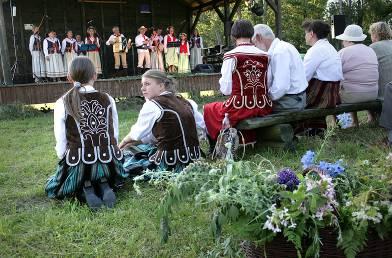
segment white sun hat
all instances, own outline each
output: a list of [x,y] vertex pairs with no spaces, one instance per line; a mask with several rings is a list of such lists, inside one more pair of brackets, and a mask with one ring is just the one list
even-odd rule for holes
[[356,42],[359,42],[364,40],[367,36],[368,35],[363,34],[363,31],[361,27],[357,25],[353,24],[351,24],[346,27],[343,34],[336,36],[336,39],[341,40]]

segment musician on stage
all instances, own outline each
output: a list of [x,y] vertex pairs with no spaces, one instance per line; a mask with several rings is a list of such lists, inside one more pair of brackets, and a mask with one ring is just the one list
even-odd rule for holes
[[87,55],[89,58],[93,63],[96,69],[96,73],[99,74],[97,75],[102,74],[102,70],[100,56],[100,43],[101,45],[99,38],[96,33],[96,31],[94,27],[90,26],[87,31],[87,37],[85,38],[85,42],[87,49]]
[[128,51],[127,44],[128,44],[127,40],[124,35],[120,33],[120,30],[118,26],[114,26],[112,29],[113,34],[111,35],[106,43],[106,45],[110,46],[111,45],[113,46],[113,50],[115,62],[115,68],[116,72],[118,72],[120,67],[120,57],[122,66],[123,69],[127,69],[128,66],[127,63],[126,55]]
[[32,56],[32,71],[33,77],[35,80],[35,82],[39,82],[42,78],[46,77],[46,73],[45,60],[42,48],[42,39],[40,35],[39,34],[39,27],[33,25],[32,29],[32,33],[34,33],[30,36],[29,45],[29,49]]
[[158,69],[162,71],[164,71],[163,54],[163,50],[164,46],[163,41],[163,37],[158,33],[163,31],[161,30],[163,29],[155,28],[154,27],[151,37],[152,46],[151,49],[151,68],[154,69]]
[[147,30],[147,28],[143,26],[142,26],[137,30],[139,31],[139,35],[135,37],[135,43],[137,50],[138,55],[138,59],[137,72],[139,75],[143,73],[147,70],[151,68],[150,54],[149,50],[150,46],[150,40],[145,34]]

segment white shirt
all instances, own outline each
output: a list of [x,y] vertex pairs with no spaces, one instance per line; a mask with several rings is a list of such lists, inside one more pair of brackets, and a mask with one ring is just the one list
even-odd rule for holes
[[60,42],[57,38],[53,38],[47,37],[43,42],[43,51],[45,55],[46,56],[44,57],[49,56],[48,47],[48,41],[53,42],[51,43],[56,43],[56,40],[59,46],[59,48],[61,47]]
[[[108,45],[108,46],[112,44],[114,44],[115,38],[116,40],[116,35],[112,34],[109,38],[107,42],[106,41],[106,45]],[[120,34],[119,37],[124,37],[124,35],[122,34]]]
[[40,41],[41,37],[39,35],[35,34],[30,36],[29,45],[29,49],[31,53],[35,50],[33,50],[34,46],[35,38],[39,39]]
[[[139,34],[135,39],[135,43],[136,47],[141,47],[143,45],[145,40],[149,40],[149,38],[148,37],[144,35],[144,38],[142,34]],[[147,49],[137,49],[138,54],[139,53],[144,52],[149,52],[149,50]],[[147,45],[148,46],[150,46],[149,42]]]
[[[235,69],[235,67],[236,63],[234,58],[229,58],[224,60],[222,65],[221,72],[222,76],[219,80],[220,87],[220,91],[225,95],[230,95],[232,91],[232,74]],[[252,45],[245,45],[241,46],[241,45],[237,47],[230,51],[225,53],[225,55],[235,53],[241,52],[243,53],[258,54],[262,54],[267,55],[267,53]]]
[[[129,135],[131,139],[141,141],[144,143],[155,144],[156,140],[152,133],[152,130],[155,123],[161,115],[161,110],[153,101],[146,100],[139,114],[137,121],[131,128]],[[199,135],[204,135],[205,129],[205,125],[203,115],[199,112],[197,108],[197,104],[192,100],[186,99],[191,104],[196,124],[196,127]],[[164,91],[161,95],[172,94],[169,92]]]
[[307,81],[309,81],[313,78],[323,81],[339,81],[343,79],[342,68],[341,60],[334,47],[329,43],[327,39],[320,39],[308,50],[303,60],[306,76]]
[[[66,118],[66,114],[63,96],[56,101],[54,109],[54,131],[56,142],[55,150],[59,159],[62,159],[67,149],[66,128],[65,122]],[[114,135],[115,139],[118,141],[119,130],[118,129],[118,116],[115,102],[113,98],[109,96],[112,108],[113,125]],[[80,89],[80,92],[86,93],[93,92],[97,92],[92,86],[86,85]]]
[[[61,50],[62,54],[64,54],[66,49],[66,44],[68,43],[73,44],[77,41],[75,40],[77,39],[71,38],[72,39],[67,38],[63,39],[62,43],[62,47]],[[78,47],[76,43],[75,46],[75,47],[73,51],[76,52],[77,52]]]
[[273,100],[277,100],[287,94],[297,94],[302,92],[306,89],[308,85],[301,57],[297,49],[291,44],[276,38],[275,37],[268,51],[270,59],[268,78],[269,93],[272,99]]

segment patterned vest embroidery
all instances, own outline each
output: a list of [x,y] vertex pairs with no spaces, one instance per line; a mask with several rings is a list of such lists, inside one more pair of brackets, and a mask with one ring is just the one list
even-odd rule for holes
[[246,108],[250,109],[257,108],[272,108],[272,101],[268,95],[267,80],[268,56],[261,54],[239,53],[224,55],[224,59],[234,58],[236,65],[232,75],[232,93],[228,100],[225,101],[224,106],[227,107],[233,107],[237,109]]
[[188,51],[187,42],[181,42],[180,49],[180,53],[188,53]]
[[196,48],[194,47],[198,48],[201,48],[200,37],[192,37],[191,40],[191,48]]
[[69,166],[74,166],[82,162],[85,164],[93,164],[98,161],[105,163],[111,162],[113,157],[118,160],[122,160],[122,152],[118,149],[116,140],[114,137],[113,121],[112,112],[112,107],[108,96],[103,93],[93,92],[95,93],[90,93],[84,94],[85,99],[81,101],[81,118],[79,122],[75,121],[70,115],[67,115],[66,122],[68,149],[66,153],[66,161]]
[[76,42],[72,42],[66,41],[65,53],[66,52],[70,52],[68,53],[73,52],[74,52],[75,48],[75,46]]
[[49,40],[47,40],[48,44],[48,53],[51,54],[58,53],[62,52],[60,50],[60,45],[57,39],[55,42],[53,42]]
[[38,36],[39,37],[35,36],[34,37],[33,51],[40,51],[42,49],[41,42],[41,38]]
[[157,152],[150,157],[150,161],[158,165],[162,162],[168,165],[174,165],[177,163],[187,164],[200,158],[201,154],[193,111],[190,103],[183,99],[170,94],[156,97],[151,100],[161,109],[161,116],[156,122],[152,130],[153,135],[157,140]]

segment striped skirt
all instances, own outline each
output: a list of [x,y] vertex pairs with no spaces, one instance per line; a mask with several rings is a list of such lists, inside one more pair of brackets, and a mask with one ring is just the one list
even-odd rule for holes
[[314,78],[309,81],[308,87],[306,91],[307,99],[307,108],[334,108],[341,103],[339,92],[340,86],[340,81],[335,82],[321,81]]
[[46,77],[46,73],[45,58],[42,52],[43,51],[32,51],[32,68],[33,78],[39,78]]
[[123,169],[122,162],[113,158],[111,162],[105,163],[97,162],[91,165],[87,165],[82,162],[75,166],[69,166],[66,162],[64,157],[59,163],[55,174],[48,179],[45,190],[49,198],[62,198],[75,196],[80,193],[85,181],[98,182],[102,178],[106,178],[109,184],[112,188],[116,188],[116,181],[124,181],[128,176]]
[[45,61],[46,65],[47,77],[51,78],[55,78],[64,77],[68,74],[64,71],[64,67],[62,55],[58,53],[54,53],[49,55],[49,61],[47,58]]
[[178,173],[182,171],[188,164],[178,163],[174,165],[170,166],[163,161],[158,165],[150,161],[149,159],[152,155],[156,153],[157,147],[153,145],[147,144],[139,144],[141,145],[134,146],[124,151],[124,160],[125,160],[123,165],[125,172],[131,176],[140,174],[140,170],[153,170],[157,172],[164,171],[168,171],[170,170]]
[[99,51],[89,51],[88,50],[87,55],[89,58],[93,63],[96,69],[96,73],[98,74],[102,74],[102,69],[100,57]]
[[66,73],[68,73],[69,67],[74,58],[78,57],[76,56],[78,55],[74,52],[65,52],[64,57],[64,69]]

